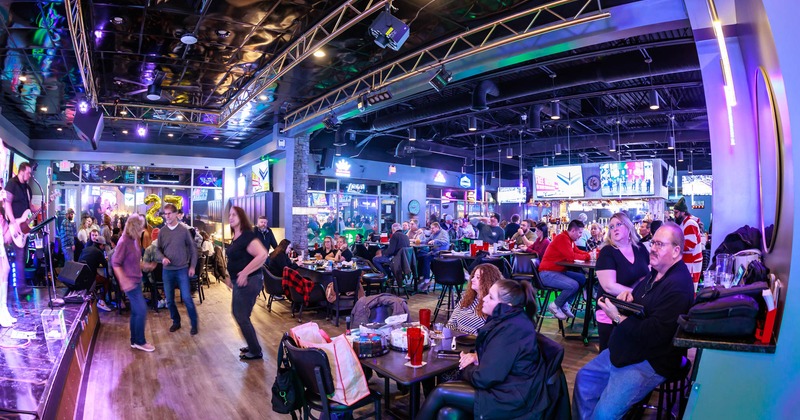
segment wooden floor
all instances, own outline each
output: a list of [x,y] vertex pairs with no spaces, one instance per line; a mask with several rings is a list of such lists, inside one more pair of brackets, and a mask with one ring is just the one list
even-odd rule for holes
[[[273,313],[267,312],[265,300],[260,297],[254,309],[252,319],[264,349],[264,360],[243,362],[238,359],[239,347],[246,345],[230,312],[231,293],[224,284],[212,284],[205,292],[206,299],[200,305],[195,301],[199,316],[199,334],[193,337],[189,333],[189,323],[184,307],[179,303],[184,327],[173,334],[168,331],[171,321],[167,309],[148,312],[146,338],[157,349],[151,353],[130,349],[129,315],[101,312],[101,325],[89,374],[83,419],[260,419],[289,418],[271,412],[271,386],[275,377],[277,344],[282,334],[298,322],[290,316],[289,308],[281,302],[273,302]],[[597,354],[598,349],[596,340],[586,347],[580,340],[563,340],[557,332],[556,320],[546,319],[542,332],[565,346],[564,368],[571,392],[576,372]],[[344,332],[343,318],[338,329],[320,313],[304,313],[304,321],[315,321],[332,336]],[[433,294],[412,296],[408,304],[413,312],[424,307],[432,308],[437,301]],[[399,404],[403,405],[408,396],[395,395]],[[383,383],[374,378],[376,385]]]

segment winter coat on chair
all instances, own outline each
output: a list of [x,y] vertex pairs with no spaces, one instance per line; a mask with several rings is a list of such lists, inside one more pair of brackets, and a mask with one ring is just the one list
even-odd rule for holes
[[479,365],[471,365],[462,370],[462,379],[471,384],[476,390],[474,413],[476,419],[541,419],[549,403],[546,388],[546,365],[539,348],[535,326],[522,308],[502,304],[498,304],[484,326],[479,329],[476,343]]
[[402,279],[407,275],[411,275],[412,277],[416,277],[417,264],[415,251],[413,247],[404,247],[395,254],[390,263],[390,268],[398,284],[402,284]]

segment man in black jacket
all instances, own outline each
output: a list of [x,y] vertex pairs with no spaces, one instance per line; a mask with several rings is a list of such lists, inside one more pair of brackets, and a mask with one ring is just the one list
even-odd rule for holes
[[398,223],[394,223],[392,226],[392,233],[388,248],[382,251],[382,255],[374,257],[373,260],[374,265],[385,274],[389,276],[389,269],[385,265],[389,264],[393,256],[397,254],[401,249],[410,246],[410,242],[408,236],[402,232],[402,226]]
[[694,290],[691,276],[687,267],[682,261],[683,233],[678,225],[667,221],[658,230],[652,238],[650,256],[651,273],[630,292],[622,292],[617,298],[644,306],[644,317],[622,316],[614,304],[601,298],[597,304],[616,325],[610,338],[609,347],[581,369],[577,374],[573,395],[573,419],[620,419],[635,403],[643,398],[668,377],[679,371],[684,350],[672,346],[672,339],[677,328],[678,315],[687,313],[692,303]]
[[268,254],[277,247],[277,242],[272,231],[268,226],[268,220],[266,216],[259,216],[254,231],[259,239],[267,250]]

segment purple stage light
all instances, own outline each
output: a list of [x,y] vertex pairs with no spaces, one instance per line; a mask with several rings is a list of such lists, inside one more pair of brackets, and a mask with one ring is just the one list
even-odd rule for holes
[[147,131],[146,126],[142,125],[137,127],[137,133],[140,137],[144,137],[145,136]]
[[78,105],[79,111],[81,114],[85,114],[88,112],[89,108],[88,102],[84,101],[86,100],[81,100]]

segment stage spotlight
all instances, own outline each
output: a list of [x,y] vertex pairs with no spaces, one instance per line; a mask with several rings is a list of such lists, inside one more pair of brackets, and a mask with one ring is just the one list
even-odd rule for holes
[[452,74],[448,72],[443,66],[436,73],[433,78],[429,79],[429,83],[437,92],[441,92],[448,84],[452,79]]
[[333,114],[329,114],[328,116],[324,118],[322,122],[327,129],[331,130],[335,130],[340,124],[340,122],[337,117]]
[[147,133],[147,129],[146,125],[142,124],[142,125],[137,126],[137,134],[141,137],[145,137],[145,136]]
[[372,106],[380,102],[386,101],[392,99],[392,93],[387,89],[365,95],[365,101],[367,106]]
[[147,91],[146,98],[149,100],[153,101],[161,99],[161,90],[162,92],[161,86],[160,86],[155,83],[152,84],[147,87]]
[[387,11],[383,11],[378,15],[369,28],[369,32],[375,39],[376,44],[383,48],[389,47],[397,52],[403,44],[409,37],[410,31],[407,25],[400,20],[393,16]]
[[83,114],[85,114],[88,112],[89,108],[89,104],[85,100],[81,100],[78,105],[79,112]]

